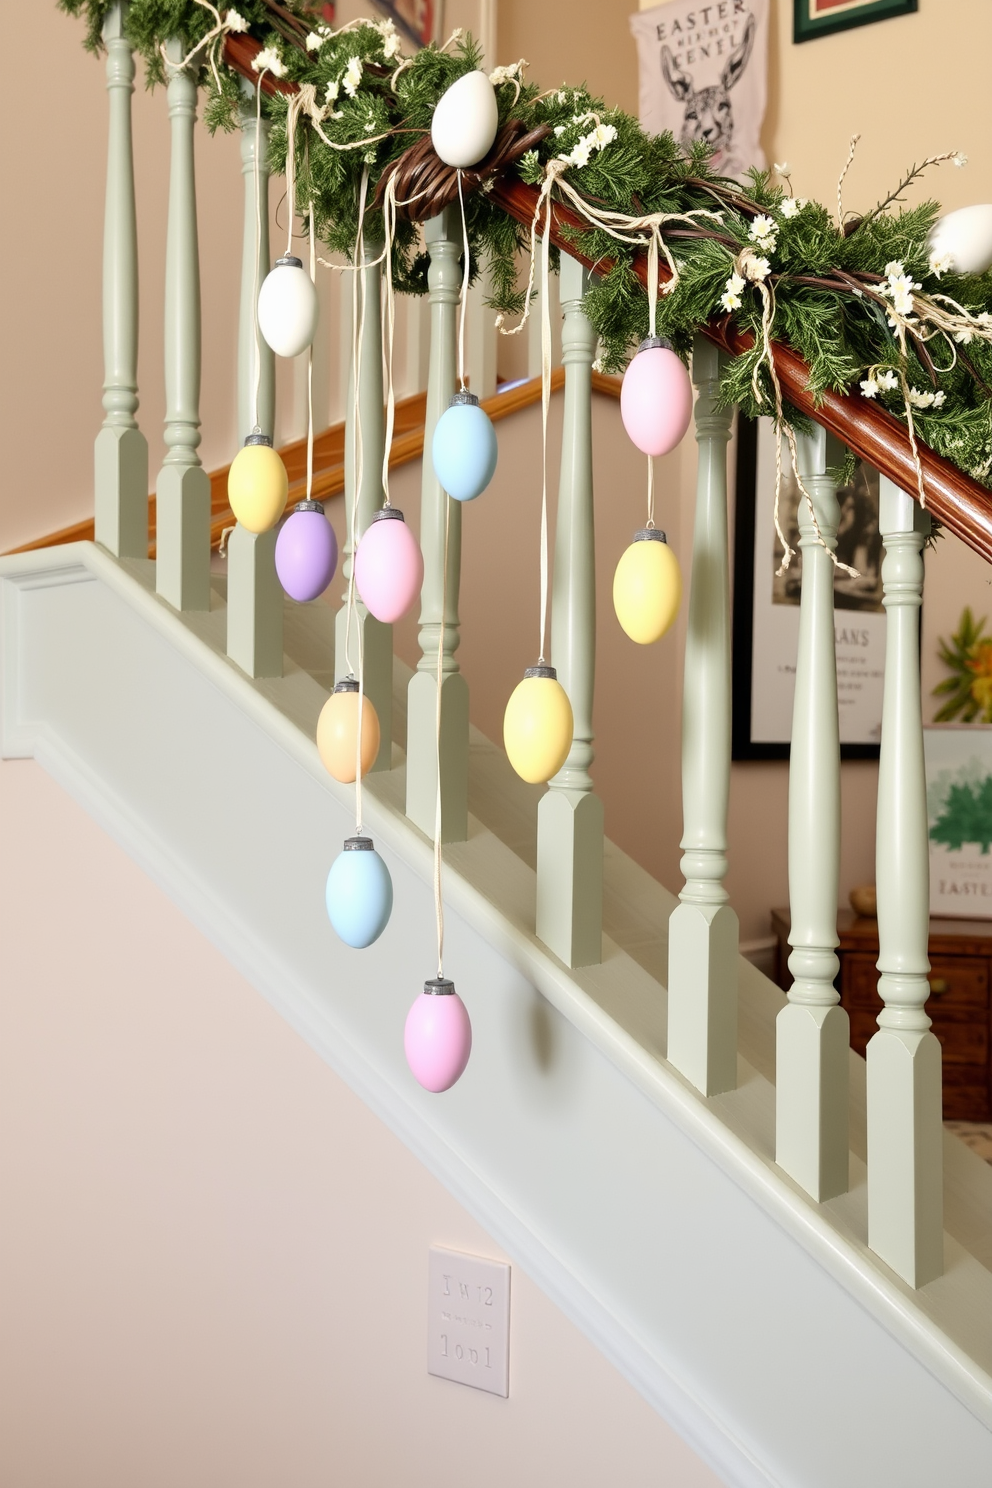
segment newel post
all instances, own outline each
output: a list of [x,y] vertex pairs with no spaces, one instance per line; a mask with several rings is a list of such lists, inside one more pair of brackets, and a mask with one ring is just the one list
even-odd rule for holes
[[540,939],[567,965],[575,967],[599,963],[602,953],[603,805],[594,792],[589,769],[594,757],[592,718],[595,666],[595,548],[593,511],[591,369],[596,349],[596,334],[581,305],[590,275],[577,261],[563,254],[561,258],[560,289],[564,318],[562,342],[565,377],[561,470],[556,524],[551,649],[559,679],[571,702],[574,722],[573,742],[565,763],[539,802],[538,814],[536,930]]
[[210,603],[210,482],[197,453],[200,442],[199,398],[201,362],[200,292],[194,162],[194,131],[197,88],[191,76],[177,65],[185,55],[182,42],[175,37],[166,44],[169,79],[167,92],[171,129],[171,155],[165,277],[165,382],[167,407],[164,434],[167,452],[157,480],[156,586],[158,594],[179,610],[208,610]]
[[921,712],[919,622],[924,574],[922,549],[931,519],[912,499],[883,476],[880,480],[880,526],[884,544],[883,599],[887,617],[885,673],[877,814],[876,869],[880,980],[877,988],[885,1006],[878,1018],[879,1029],[867,1046],[867,1099],[869,1246],[911,1286],[920,1287],[943,1272],[941,1049],[924,1007],[929,995],[929,846]]
[[[834,619],[834,566],[829,552],[818,539],[809,505],[801,496],[798,513],[802,559],[801,609],[789,775],[789,873],[791,920],[789,968],[795,980],[776,1024],[776,1161],[818,1202],[847,1191],[849,1160],[848,1115],[849,1019],[834,985],[838,970],[837,904],[840,842],[840,755]],[[800,474],[811,498],[820,535],[831,551],[835,548],[839,516],[835,482],[826,472],[841,461],[842,448],[819,426],[810,436],[797,436]]]
[[[258,126],[255,91],[247,81],[241,82],[244,99],[241,111],[241,156],[244,185],[244,215],[238,341],[238,448],[255,429],[272,438],[274,427],[274,355],[256,328],[257,293],[270,267],[267,151],[268,125],[264,117]],[[228,541],[227,654],[251,677],[281,676],[283,660],[283,594],[275,570],[275,546],[279,527],[256,535],[237,524]]]
[[[448,208],[426,224],[425,236],[430,258],[429,269],[431,336],[424,447],[420,535],[425,564],[419,638],[422,654],[408,690],[407,815],[426,835],[433,836],[435,828],[437,777],[436,729],[438,640],[443,626],[441,755],[442,759],[442,841],[465,841],[468,829],[467,801],[469,716],[468,688],[454,655],[459,641],[459,594],[461,535],[461,504],[448,496],[435,477],[430,452],[435,428],[456,388],[456,344],[460,273],[461,234],[454,210]],[[448,561],[446,582],[443,563],[446,515],[448,523]]]
[[138,265],[131,116],[135,69],[131,48],[124,36],[125,4],[118,0],[108,9],[102,32],[107,51],[106,74],[109,103],[109,122],[103,257],[104,420],[95,442],[95,540],[119,557],[148,557],[148,447],[137,423]]
[[[361,280],[364,287],[364,319],[359,291],[357,315],[362,328],[357,418],[360,426],[356,430],[355,365],[350,361],[346,411],[345,450],[345,496],[347,533],[342,570],[345,602],[335,618],[335,674],[338,679],[358,674],[360,644],[364,649],[364,689],[376,709],[380,726],[380,750],[372,767],[374,771],[391,769],[392,723],[392,627],[370,615],[356,593],[354,614],[348,626],[348,591],[355,547],[383,501],[382,469],[385,440],[382,350],[381,265],[376,262],[382,254],[382,243],[366,244]],[[357,500],[357,531],[352,530],[356,474],[356,440],[360,431],[362,462]],[[352,274],[347,274],[345,294],[350,297]]]
[[727,502],[727,446],[730,434],[732,411],[718,408],[719,354],[703,337],[696,337],[693,354],[693,379],[699,391],[694,415],[699,456],[683,692],[682,769],[684,831],[682,836],[684,887],[669,923],[668,1058],[705,1096],[735,1088],[737,1081],[737,973],[738,921],[722,881],[727,869],[727,823],[731,750],[731,652]]

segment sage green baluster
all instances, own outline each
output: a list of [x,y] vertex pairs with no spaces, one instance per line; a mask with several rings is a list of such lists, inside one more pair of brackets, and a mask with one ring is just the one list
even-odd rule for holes
[[[244,182],[244,219],[238,345],[238,424],[239,448],[255,429],[272,438],[274,429],[274,356],[256,328],[256,294],[270,267],[267,158],[268,127],[264,118],[258,131],[255,91],[247,81],[241,81],[244,98],[240,117],[242,174]],[[275,571],[274,555],[278,528],[258,535],[237,524],[228,541],[227,653],[250,677],[281,676],[283,660],[283,593]]]
[[[157,593],[179,610],[207,610],[210,602],[210,482],[197,453],[201,437],[199,425],[200,355],[200,293],[194,163],[195,83],[185,70],[170,68],[167,92],[171,129],[171,156],[165,278],[165,384],[167,408],[164,435],[167,452],[157,480]],[[174,38],[165,44],[167,57],[175,65],[186,55],[181,40]]]
[[[342,571],[345,603],[336,616],[335,669],[337,678],[358,673],[360,640],[364,647],[364,689],[376,709],[380,726],[380,750],[372,767],[374,771],[391,769],[392,721],[392,627],[371,617],[357,595],[348,648],[347,598],[355,541],[351,526],[355,486],[355,370],[352,364],[349,373],[345,447],[345,490],[347,534]],[[383,503],[382,468],[385,438],[382,355],[381,292],[381,266],[376,263],[382,252],[382,243],[367,244],[362,277],[365,288],[365,307],[362,334],[359,412],[362,441],[362,473],[357,505],[359,539]],[[346,276],[350,293],[351,275]],[[361,319],[361,301],[357,312]]]
[[712,1095],[734,1088],[737,1081],[737,970],[738,922],[725,889],[731,738],[731,668],[727,502],[727,448],[732,412],[717,407],[719,360],[717,349],[698,336],[693,351],[693,378],[698,390],[695,419],[699,456],[683,692],[682,780],[684,825],[682,869],[686,882],[669,924],[668,1058],[703,1094]]
[[118,557],[148,557],[148,447],[137,424],[138,270],[131,118],[131,101],[135,72],[132,50],[124,36],[125,4],[111,4],[102,27],[107,52],[106,73],[109,102],[109,121],[103,263],[104,420],[95,442],[95,539]]
[[[789,967],[794,979],[787,1006],[778,1014],[776,1070],[776,1161],[818,1202],[847,1191],[849,1160],[848,1113],[849,1019],[833,983],[838,973],[837,901],[840,845],[840,755],[834,621],[834,565],[826,548],[818,540],[808,502],[800,497],[798,516],[802,557],[801,608],[789,776],[789,871],[791,922]],[[799,470],[812,501],[823,542],[835,549],[839,514],[835,482],[826,472],[840,463],[843,448],[819,427],[810,436],[798,436]]]
[[[461,506],[444,492],[435,477],[430,455],[434,429],[455,391],[457,321],[460,281],[461,229],[454,210],[449,208],[426,224],[425,236],[430,258],[431,335],[422,483],[421,542],[425,565],[419,636],[422,655],[408,690],[407,815],[429,837],[435,830],[437,778],[436,718],[438,632],[443,623],[441,759],[442,763],[442,840],[459,842],[467,837],[468,721],[468,688],[454,655],[459,643],[458,613],[461,535]],[[444,583],[443,560],[446,510],[449,524],[447,583]],[[447,595],[442,617],[442,593]]]
[[920,685],[919,620],[924,576],[922,550],[931,519],[911,498],[882,476],[880,480],[880,527],[885,548],[882,575],[887,624],[883,711],[877,811],[876,872],[880,980],[877,987],[885,1007],[878,1017],[879,1029],[867,1046],[868,1238],[870,1247],[911,1286],[920,1287],[943,1272],[941,1049],[924,1007],[928,997],[929,851]]
[[574,721],[573,741],[567,760],[538,804],[537,934],[565,964],[575,967],[599,963],[602,953],[603,809],[588,771],[594,757],[592,719],[595,665],[595,550],[593,514],[591,368],[596,351],[596,333],[581,307],[590,276],[578,262],[562,254],[560,286],[563,315],[562,346],[565,377],[562,455],[556,525],[552,618],[552,655],[559,679],[570,699]]

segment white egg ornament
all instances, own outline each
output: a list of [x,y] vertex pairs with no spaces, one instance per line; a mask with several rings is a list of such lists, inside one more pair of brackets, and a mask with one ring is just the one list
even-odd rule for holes
[[480,71],[472,71],[456,80],[442,96],[434,110],[431,133],[434,150],[443,162],[451,167],[464,168],[476,165],[487,155],[495,140],[498,129],[498,107],[494,88],[486,74]]
[[300,354],[312,343],[317,325],[319,305],[315,287],[299,258],[290,255],[280,258],[262,283],[257,305],[258,328],[267,344],[278,356],[292,358]]
[[992,264],[992,204],[970,206],[951,212],[938,221],[930,235],[929,246],[933,257],[949,257],[952,271],[961,274],[983,274]]

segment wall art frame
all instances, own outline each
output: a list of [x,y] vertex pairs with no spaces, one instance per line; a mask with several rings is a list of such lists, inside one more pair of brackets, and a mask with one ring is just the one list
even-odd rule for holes
[[[774,533],[774,425],[772,419],[751,420],[739,416],[737,430],[732,673],[732,756],[735,761],[789,759],[798,643],[801,554],[798,549],[785,575],[778,575],[782,552]],[[885,618],[881,603],[881,540],[878,528],[878,473],[859,463],[853,484],[838,492],[842,507],[837,555],[858,568],[862,578],[854,582],[839,575],[834,587],[842,759],[879,759],[884,672]],[[787,446],[783,451],[783,484],[779,517],[793,547],[797,549],[796,511],[799,499]]]
[[797,44],[846,29],[918,11],[918,0],[794,0],[794,30],[793,41]]
[[923,727],[926,777],[930,873],[930,912],[933,917],[992,920],[992,725],[971,723],[947,723]]

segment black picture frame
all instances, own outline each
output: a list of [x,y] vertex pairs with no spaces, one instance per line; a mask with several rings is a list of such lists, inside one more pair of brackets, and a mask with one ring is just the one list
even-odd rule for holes
[[843,30],[911,13],[918,12],[918,0],[860,0],[847,0],[842,9],[825,11],[819,16],[810,14],[811,0],[794,0],[794,44],[800,43]]
[[[758,470],[758,422],[739,415],[737,424],[732,625],[732,759],[736,761],[771,760],[789,760],[791,745],[787,742],[756,741],[751,738],[754,634],[754,584]],[[841,743],[841,760],[879,760],[880,746],[876,743]]]

